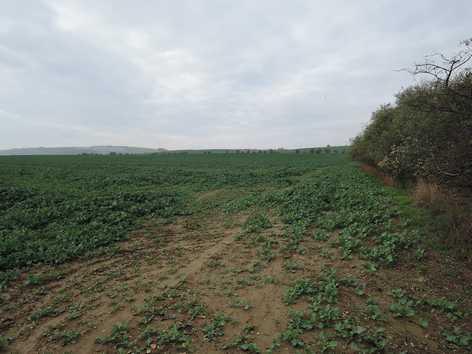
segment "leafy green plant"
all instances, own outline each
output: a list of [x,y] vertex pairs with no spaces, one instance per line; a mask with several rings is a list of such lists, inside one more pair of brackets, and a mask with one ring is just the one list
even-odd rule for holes
[[47,306],[39,309],[32,313],[30,317],[31,320],[36,322],[37,321],[45,317],[54,317],[60,314],[61,310],[51,306]]
[[341,311],[336,307],[328,304],[326,305],[320,305],[319,300],[315,300],[310,306],[310,312],[311,310],[310,317],[311,321],[316,324],[319,329],[329,328],[333,326],[334,324],[340,317]]
[[246,325],[243,329],[241,334],[235,338],[228,344],[223,347],[223,349],[227,349],[236,348],[242,351],[252,353],[261,353],[261,351],[258,347],[253,341],[253,337],[252,334],[255,330],[254,326]]
[[413,317],[416,313],[415,307],[417,302],[408,296],[406,294],[403,290],[399,289],[395,289],[391,291],[393,296],[396,300],[396,302],[392,303],[389,308],[390,312],[392,312],[395,317]]
[[321,353],[324,353],[332,351],[336,349],[338,342],[332,338],[328,336],[324,333],[322,331],[319,336],[319,343]]
[[313,239],[319,241],[326,241],[329,239],[330,235],[328,231],[318,228],[320,229],[316,229],[313,235]]
[[302,329],[292,328],[289,326],[286,330],[281,333],[280,338],[281,340],[286,342],[290,344],[292,347],[297,348],[301,348],[305,346],[305,343],[301,337],[303,333]]
[[8,270],[4,271],[0,271],[0,291],[1,291],[7,287],[10,283],[18,278],[20,274],[19,271],[15,270]]
[[0,336],[0,351],[2,351],[6,349],[8,345],[8,340],[5,336],[1,335]]
[[197,302],[191,302],[188,306],[188,312],[190,315],[191,320],[193,320],[198,317],[201,316],[205,315],[207,312],[206,306],[202,304]]
[[357,351],[363,351],[363,347],[371,348],[373,352],[379,351],[380,352],[384,350],[387,344],[384,328],[377,328],[373,330],[367,327],[361,326],[352,318],[349,318],[342,321],[337,322],[334,327],[337,334],[340,338],[351,340],[351,346]]
[[318,291],[317,287],[311,280],[307,279],[300,279],[295,282],[291,287],[286,290],[284,297],[284,302],[288,304],[292,304],[296,302],[300,297],[304,296],[308,296],[315,295]]
[[443,335],[447,341],[448,342],[460,347],[469,347],[472,343],[472,333],[463,331],[463,330],[458,327],[455,327],[451,330],[447,330],[443,332]]
[[255,213],[248,217],[243,226],[243,230],[247,233],[253,233],[261,231],[272,227],[272,222],[271,224],[270,220],[267,215],[260,213]]
[[80,336],[80,333],[76,331],[72,330],[68,330],[58,329],[57,328],[51,331],[47,331],[46,335],[48,338],[48,340],[55,342],[59,342],[64,346],[77,342]]
[[428,328],[429,324],[429,321],[425,319],[420,319],[419,323],[421,327],[425,329]]
[[448,317],[452,319],[458,319],[463,318],[464,314],[459,310],[458,305],[454,302],[450,301],[443,297],[444,298],[440,298],[424,299],[423,303],[431,307],[439,310],[447,314]]
[[224,335],[224,328],[226,324],[230,321],[229,317],[222,313],[220,313],[215,316],[212,321],[203,327],[204,339],[210,342],[216,340],[217,337],[220,337]]
[[378,304],[373,298],[369,298],[367,301],[366,312],[370,319],[377,321],[386,319],[382,312]]
[[289,259],[290,260],[286,260],[283,265],[283,269],[288,272],[294,273],[298,271],[303,269],[303,267],[304,267],[302,263],[298,261]]
[[237,297],[232,299],[230,305],[231,307],[238,308],[242,309],[246,311],[251,309],[252,307],[252,306],[247,300],[240,298]]
[[258,250],[258,254],[259,256],[263,261],[270,262],[275,258],[275,255],[273,251],[274,245],[278,243],[277,242],[273,240],[266,240],[262,245],[262,247]]
[[161,344],[175,344],[180,346],[184,348],[188,347],[190,343],[190,338],[185,334],[183,330],[183,326],[179,324],[174,323],[167,329],[159,332],[158,337],[158,342]]
[[115,324],[112,328],[111,334],[109,336],[97,337],[96,339],[96,343],[101,344],[113,344],[117,348],[127,348],[131,346],[130,339],[128,323],[124,322]]

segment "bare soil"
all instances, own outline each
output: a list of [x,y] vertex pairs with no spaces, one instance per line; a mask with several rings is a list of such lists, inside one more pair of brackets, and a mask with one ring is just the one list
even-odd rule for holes
[[[461,304],[472,305],[464,297],[471,294],[472,274],[465,269],[459,268],[429,253],[420,267],[406,261],[393,269],[381,269],[374,273],[368,272],[360,258],[342,259],[339,250],[328,241],[323,242],[307,237],[302,243],[305,252],[293,254],[284,251],[283,225],[274,217],[272,221],[273,226],[255,235],[245,235],[240,229],[248,215],[242,214],[228,215],[218,214],[202,218],[184,217],[171,224],[165,224],[158,220],[151,221],[141,229],[131,234],[128,241],[121,243],[115,252],[54,267],[37,267],[28,273],[37,275],[54,274],[54,278],[37,285],[28,285],[26,273],[3,295],[0,304],[0,331],[12,340],[5,351],[13,353],[113,353],[119,352],[117,340],[103,341],[96,338],[109,338],[117,324],[127,323],[127,333],[122,352],[168,353],[181,352],[208,353],[234,353],[242,351],[241,347],[228,345],[241,337],[247,327],[252,329],[246,337],[262,351],[267,350],[287,327],[290,308],[302,310],[308,307],[308,301],[302,301],[290,307],[283,301],[285,291],[297,279],[305,278],[316,279],[323,268],[335,268],[339,277],[355,277],[365,284],[366,294],[358,296],[352,288],[341,287],[339,306],[344,315],[357,314],[364,312],[366,296],[375,297],[386,318],[378,325],[387,329],[390,352],[427,353],[468,352],[467,348],[450,347],[445,344],[441,332],[449,323],[445,315],[436,310],[429,314],[429,325],[426,329],[419,325],[417,318],[396,318],[389,315],[388,307],[392,300],[390,293],[393,288],[401,288],[418,297],[445,297],[461,300]],[[144,336],[145,328],[150,325],[161,331],[166,330],[177,323],[192,343],[183,345],[176,339],[167,343],[159,342],[156,335]],[[205,337],[205,326],[212,322],[217,314],[224,314],[227,318],[223,333],[213,338]],[[270,260],[260,257],[260,237],[274,241],[273,256]],[[303,334],[304,341],[316,343],[319,335],[314,331]],[[283,341],[277,353],[294,353],[295,349]],[[340,343],[335,351],[339,353],[353,352],[347,342]],[[159,311],[149,311],[149,305],[155,300],[161,306]],[[193,316],[189,311],[198,308],[197,303],[204,309]],[[372,321],[365,317],[365,325],[372,325]],[[211,198],[213,193],[201,197]]]

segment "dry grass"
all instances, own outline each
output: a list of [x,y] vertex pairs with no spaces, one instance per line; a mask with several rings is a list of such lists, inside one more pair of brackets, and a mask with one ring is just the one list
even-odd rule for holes
[[420,179],[413,190],[412,196],[416,203],[432,210],[436,217],[444,218],[444,225],[446,237],[443,238],[445,246],[455,248],[466,258],[471,258],[471,249],[470,242],[472,239],[472,216],[470,203],[463,198],[449,191],[435,183],[428,182]]
[[445,203],[448,204],[450,203],[450,198],[444,193],[439,185],[435,183],[427,182],[423,180],[419,180],[416,185],[413,191],[413,198],[418,204],[427,206],[432,207],[435,209],[441,209]]
[[396,185],[394,178],[384,173],[379,169],[375,167],[371,166],[367,164],[361,164],[361,169],[365,172],[382,180],[383,184],[391,187]]

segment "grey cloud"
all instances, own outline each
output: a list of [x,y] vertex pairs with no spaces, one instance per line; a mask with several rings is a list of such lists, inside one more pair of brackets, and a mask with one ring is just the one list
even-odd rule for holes
[[134,2],[124,0],[94,1],[64,0],[22,1],[6,0],[0,15],[0,120],[0,147],[114,144],[172,148],[308,146],[344,144],[361,129],[376,106],[391,100],[396,92],[414,81],[410,76],[393,70],[410,65],[428,52],[453,50],[462,39],[469,37],[472,8],[466,0],[456,0],[446,7],[438,0],[409,2],[387,1],[315,1],[303,0],[219,1],[215,0]]

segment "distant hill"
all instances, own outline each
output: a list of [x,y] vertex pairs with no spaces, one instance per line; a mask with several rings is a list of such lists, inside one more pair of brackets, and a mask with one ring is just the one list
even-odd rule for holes
[[212,153],[216,154],[233,153],[266,153],[270,152],[285,153],[313,153],[318,151],[323,152],[340,153],[349,151],[349,146],[345,145],[339,146],[331,146],[327,146],[317,147],[293,148],[288,148],[256,149],[258,148],[250,149],[246,148],[236,149],[188,149],[170,150],[166,150],[167,153],[175,153],[198,154],[205,154]]
[[4,150],[0,150],[0,155],[69,155],[92,154],[100,155],[117,154],[147,154],[167,151],[164,149],[157,149],[123,146],[92,146],[90,147],[48,147],[26,148],[19,148]]

